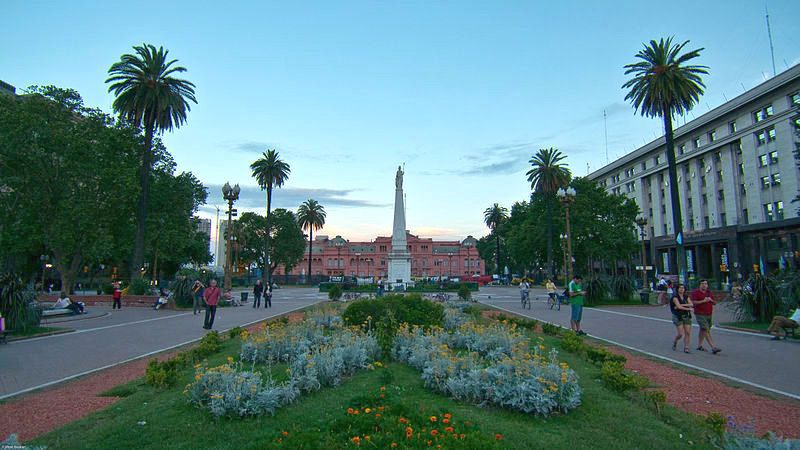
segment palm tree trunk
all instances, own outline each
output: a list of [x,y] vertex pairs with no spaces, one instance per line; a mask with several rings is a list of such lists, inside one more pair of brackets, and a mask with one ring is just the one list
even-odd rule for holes
[[550,278],[554,277],[553,245],[552,238],[552,224],[553,220],[552,215],[552,205],[549,196],[546,199],[546,210],[547,220],[546,224],[547,236],[546,235],[547,241],[547,261],[548,275]]
[[678,190],[677,171],[671,115],[668,108],[664,108],[664,118],[666,149],[668,164],[668,170],[672,208],[673,229],[675,233],[677,262],[676,265],[676,272],[679,276],[679,283],[686,283],[686,270],[685,255],[683,243],[682,217]]
[[311,285],[313,284],[311,276],[312,276],[312,254],[313,232],[313,226],[309,226],[309,246],[308,269],[308,284]]
[[262,281],[266,289],[271,286],[272,275],[270,255],[271,239],[271,228],[270,224],[271,208],[272,185],[268,183],[267,190],[267,206],[266,223],[267,231],[266,229],[265,247],[264,270],[262,274]]
[[140,269],[143,265],[144,259],[144,249],[145,229],[147,214],[147,206],[149,198],[150,184],[150,175],[152,163],[152,144],[154,133],[154,124],[151,123],[146,125],[145,136],[145,144],[140,171],[140,180],[141,192],[139,197],[137,206],[136,231],[133,253],[131,261],[130,278],[133,280],[141,277],[142,273]]

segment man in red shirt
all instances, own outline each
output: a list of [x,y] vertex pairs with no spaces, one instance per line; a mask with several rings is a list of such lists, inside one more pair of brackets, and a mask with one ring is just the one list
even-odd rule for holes
[[704,339],[710,344],[713,355],[722,351],[714,345],[711,334],[713,307],[715,303],[711,292],[708,287],[708,280],[701,280],[699,288],[692,291],[690,296],[694,309],[696,320],[700,329],[699,336],[699,341],[697,350],[702,351],[707,351],[703,346]]
[[217,280],[212,279],[209,286],[204,290],[203,295],[206,305],[206,309],[205,320],[203,328],[209,330],[213,327],[216,309],[221,293],[220,289],[217,286]]

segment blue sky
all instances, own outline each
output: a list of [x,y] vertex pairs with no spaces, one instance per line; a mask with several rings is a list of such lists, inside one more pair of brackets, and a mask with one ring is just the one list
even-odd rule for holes
[[[624,100],[624,67],[646,41],[672,35],[704,50],[698,62],[710,66],[706,93],[693,113],[697,116],[765,80],[772,73],[763,1],[672,1],[657,10],[653,2],[416,1],[214,2],[199,1],[69,2],[5,0],[0,31],[0,79],[19,87],[50,84],[78,89],[88,104],[110,111],[113,99],[104,83],[110,65],[141,42],[162,45],[189,70],[184,76],[197,85],[197,100],[185,126],[164,137],[181,170],[193,171],[210,189],[209,204],[201,213],[209,218],[223,201],[218,187],[226,181],[243,186],[239,210],[264,209],[265,198],[250,175],[249,164],[268,148],[276,148],[293,170],[287,184],[274,195],[275,206],[294,209],[307,198],[314,198],[327,208],[327,224],[321,233],[357,240],[391,234],[394,175],[397,165],[406,164],[407,224],[412,233],[439,239],[486,235],[482,212],[494,202],[508,206],[529,196],[528,159],[540,148],[561,148],[573,173],[582,176],[606,163],[603,112],[607,110],[608,150],[611,161],[662,135],[661,120],[639,117]],[[795,0],[768,0],[778,72],[800,61],[800,11]]]

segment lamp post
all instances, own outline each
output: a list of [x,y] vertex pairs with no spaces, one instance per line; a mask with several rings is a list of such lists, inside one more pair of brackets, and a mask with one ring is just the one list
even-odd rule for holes
[[233,203],[239,198],[240,188],[238,184],[237,184],[232,188],[227,181],[222,188],[223,197],[228,203],[228,218],[226,230],[226,255],[224,281],[223,286],[225,290],[231,289],[231,244],[232,230],[231,225],[233,216],[237,215],[237,211],[233,207]]
[[575,201],[576,192],[574,188],[568,187],[567,189],[559,188],[556,193],[559,200],[565,208],[566,230],[567,261],[568,272],[566,273],[570,279],[573,271],[572,258],[571,237],[569,209],[571,204]]
[[360,276],[360,259],[361,253],[357,253],[359,252],[355,253],[356,259],[357,268],[356,273],[356,278],[359,278]]
[[449,284],[451,277],[452,279],[452,270],[451,268],[453,253],[449,252],[448,255],[448,282]]
[[648,222],[646,217],[641,216],[636,219],[636,223],[640,229],[640,236],[642,244],[641,258],[642,272],[642,288],[640,294],[642,303],[649,303],[649,291],[646,279],[646,256],[645,239],[646,235],[645,228]]
[[559,236],[561,244],[562,256],[562,264],[565,281],[565,286],[569,281],[567,271],[567,259],[566,246],[567,236],[565,233],[561,233]]

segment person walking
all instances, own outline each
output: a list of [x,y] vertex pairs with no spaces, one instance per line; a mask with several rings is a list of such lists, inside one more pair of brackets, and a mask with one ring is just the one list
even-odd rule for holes
[[201,304],[201,300],[203,297],[203,292],[205,287],[200,280],[196,280],[192,288],[193,292],[193,314],[196,315],[200,310],[202,306]]
[[265,308],[271,308],[272,304],[272,286],[268,286],[264,294],[264,304]]
[[707,351],[703,346],[704,339],[711,347],[712,354],[718,354],[722,350],[715,346],[711,333],[714,300],[711,292],[709,289],[707,280],[703,279],[700,282],[699,288],[692,291],[690,297],[694,309],[696,321],[700,329],[699,334],[697,351]]
[[797,308],[789,318],[782,316],[775,315],[767,331],[769,334],[773,334],[772,340],[780,340],[781,329],[797,329],[800,325],[800,308]]
[[263,285],[260,279],[256,281],[253,290],[254,297],[253,304],[253,308],[259,308],[261,303],[261,299],[263,292]]
[[116,308],[117,309],[121,309],[121,300],[122,292],[120,289],[120,285],[118,282],[113,284],[113,292],[112,297],[113,301],[112,306],[112,310]]
[[203,298],[206,304],[206,309],[204,325],[204,329],[210,330],[213,326],[218,302],[221,295],[221,291],[217,286],[217,280],[211,279],[209,287],[205,288],[203,294]]
[[585,300],[584,295],[585,297],[586,292],[583,288],[582,283],[582,277],[576,274],[570,282],[568,286],[568,293],[570,298],[571,310],[571,318],[570,325],[572,330],[578,335],[586,335],[581,328],[582,312]]
[[691,327],[692,319],[691,312],[693,308],[684,284],[678,284],[677,290],[670,300],[670,308],[672,315],[672,321],[676,328],[677,334],[673,341],[672,350],[675,351],[677,347],[677,343],[683,338],[684,342],[684,353],[690,353]]

